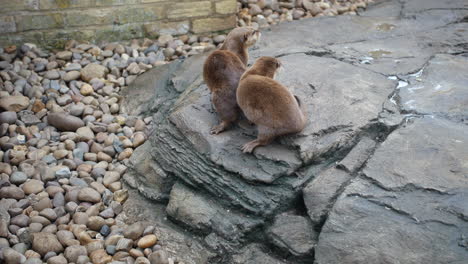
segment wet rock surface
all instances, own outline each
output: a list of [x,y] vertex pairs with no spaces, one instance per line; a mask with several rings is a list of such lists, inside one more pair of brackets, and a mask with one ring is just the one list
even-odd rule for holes
[[179,250],[194,255],[199,263],[418,263],[422,260],[433,263],[461,263],[466,259],[467,201],[465,183],[467,151],[465,146],[467,117],[466,70],[466,2],[455,1],[441,5],[439,1],[428,1],[429,8],[419,0],[379,2],[357,16],[326,17],[272,26],[252,50],[250,63],[260,56],[277,56],[282,62],[285,70],[276,78],[302,99],[307,110],[308,124],[301,133],[280,138],[271,145],[257,148],[252,155],[243,155],[238,147],[255,137],[255,129],[242,119],[232,129],[215,136],[209,134],[210,127],[217,122],[217,116],[211,105],[208,90],[201,77],[201,66],[206,55],[197,55],[152,70],[138,77],[123,93],[122,109],[133,115],[152,116],[154,131],[145,143],[135,150],[123,179],[146,197],[160,203],[157,210],[170,220],[154,220],[169,225],[168,230],[178,230],[171,223],[184,227],[199,247],[210,253],[201,257],[185,246]]
[[353,263],[366,262],[379,263],[383,261],[390,263],[418,263],[422,261],[434,263],[463,263],[468,257],[465,240],[468,224],[466,216],[467,182],[465,175],[468,171],[464,163],[468,156],[468,150],[462,145],[467,141],[466,125],[454,123],[446,120],[425,118],[417,120],[393,132],[375,153],[358,179],[351,183],[339,197],[322,229],[316,251],[316,263],[333,263],[337,261],[344,263]]

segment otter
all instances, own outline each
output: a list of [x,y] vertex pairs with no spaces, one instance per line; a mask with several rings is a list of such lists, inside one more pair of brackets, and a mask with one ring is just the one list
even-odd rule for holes
[[305,112],[301,107],[301,103],[298,97],[293,95],[285,86],[274,80],[274,78],[281,65],[280,61],[272,57],[259,57],[251,68],[246,71],[241,77],[236,95],[238,104],[241,109],[249,121],[257,125],[258,133],[258,138],[242,146],[243,153],[251,153],[256,147],[269,144],[277,137],[282,135],[300,132],[304,129],[306,122]]
[[221,120],[220,124],[215,126],[210,130],[211,134],[218,134],[227,129],[238,118],[240,111],[236,101],[236,91],[241,75],[245,72],[247,63],[249,58],[248,53],[248,48],[256,43],[260,36],[260,32],[249,27],[240,27],[232,30],[227,36],[222,46],[217,50],[211,53],[207,58],[204,64],[203,71],[203,77],[205,82],[210,90],[212,102],[215,109],[219,115]]

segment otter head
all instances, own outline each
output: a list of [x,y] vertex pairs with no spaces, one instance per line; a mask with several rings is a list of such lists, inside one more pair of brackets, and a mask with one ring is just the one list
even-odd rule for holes
[[245,45],[249,47],[252,46],[260,40],[261,34],[258,30],[254,30],[253,28],[248,28],[248,30],[245,34],[244,32],[244,41]]
[[257,59],[253,66],[256,70],[258,75],[261,75],[274,79],[277,73],[282,69],[282,65],[280,61],[277,58],[264,56]]
[[241,27],[233,29],[229,34],[228,33],[227,40],[235,40],[235,42],[242,43],[245,47],[249,47],[253,45],[257,42],[259,41],[261,34],[258,30],[256,30],[251,27]]

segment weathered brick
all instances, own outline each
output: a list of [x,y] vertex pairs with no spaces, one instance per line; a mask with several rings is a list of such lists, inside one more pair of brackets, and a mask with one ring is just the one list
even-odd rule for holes
[[32,15],[14,16],[17,23],[17,30],[20,31],[30,30],[37,29],[45,29],[58,28],[63,27],[64,23],[62,14],[56,13],[52,13],[48,14],[36,15]]
[[178,35],[187,34],[190,28],[190,26],[189,21],[181,21],[177,22],[157,22],[145,24],[144,27],[145,36],[150,37],[158,37],[158,36],[163,34]]
[[121,24],[140,22],[146,22],[158,20],[164,17],[164,6],[157,6],[148,6],[136,8],[125,8],[115,11],[114,16],[118,17],[118,22]]
[[233,15],[232,16],[221,18],[205,18],[197,19],[192,21],[192,31],[197,34],[206,32],[217,31],[226,30],[234,28],[236,25],[236,17],[237,16]]
[[153,3],[166,1],[168,0],[141,0],[141,3]]
[[198,2],[185,2],[177,3],[170,5],[170,7],[167,14],[169,19],[170,18],[194,17],[201,16],[206,16],[210,14],[211,14],[211,2],[209,1],[202,1]]
[[96,0],[96,6],[108,6],[123,5],[132,4],[136,4],[139,2],[136,0]]
[[237,5],[237,4],[236,0],[222,0],[224,1],[216,2],[215,4],[216,12],[220,14],[232,14],[236,13]]
[[0,16],[0,33],[5,33],[16,32],[16,25],[13,16]]
[[[35,31],[32,31],[28,32],[23,32],[20,34],[12,34],[6,35],[8,40],[7,45],[14,45],[12,44],[18,45],[22,44],[26,42],[40,44],[42,45],[43,41],[43,34],[40,32]],[[1,47],[6,45],[2,43]],[[4,34],[0,34],[1,37]]]
[[54,9],[67,9],[71,8],[88,7],[94,6],[95,0],[40,0],[39,5],[39,6],[41,10]]
[[65,17],[66,25],[69,26],[75,26],[98,25],[105,25],[112,24],[114,18],[112,10],[108,9],[107,10],[101,9],[95,9],[91,10],[87,10],[86,12],[81,11],[73,12],[66,13]]
[[119,25],[107,26],[97,27],[94,39],[97,43],[101,42],[109,42],[125,40],[137,38],[142,38],[144,34],[142,28],[141,24],[128,24],[126,25]]
[[0,13],[5,13],[18,11],[22,11],[35,10],[39,8],[39,3],[38,5],[39,0],[0,0]]
[[63,49],[64,45],[68,40],[73,39],[85,41],[89,41],[93,40],[95,33],[93,30],[86,30],[81,29],[77,30],[56,30],[52,31],[44,32],[43,36],[44,40],[40,44],[48,48]]

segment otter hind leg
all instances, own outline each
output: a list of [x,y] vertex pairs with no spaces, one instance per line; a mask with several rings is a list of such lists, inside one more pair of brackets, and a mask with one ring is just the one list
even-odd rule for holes
[[221,123],[215,126],[211,130],[211,134],[218,134],[224,131],[235,121],[236,121],[239,115],[239,110],[236,101],[235,97],[224,95],[215,91],[212,95],[212,101],[215,108],[221,120]]
[[259,126],[258,129],[258,135],[257,139],[254,140],[249,142],[242,146],[241,150],[245,153],[252,153],[253,151],[256,147],[270,144],[279,134],[274,131],[273,129],[263,126]]

